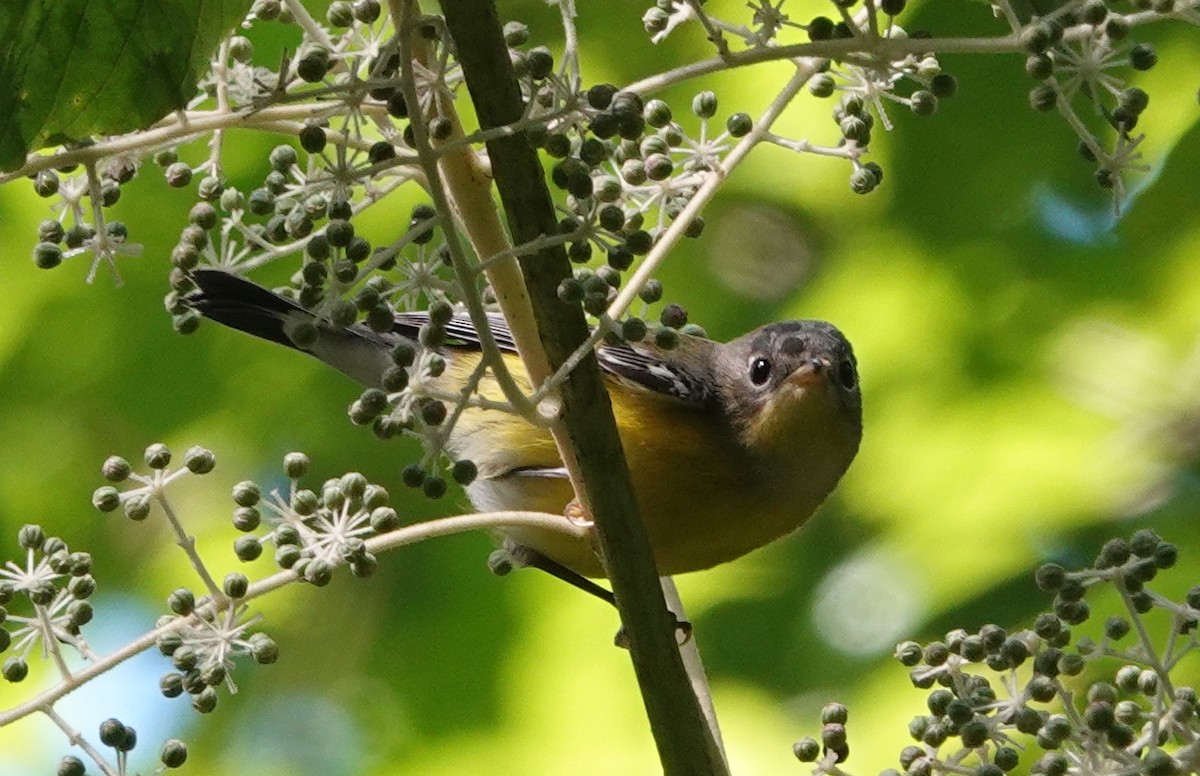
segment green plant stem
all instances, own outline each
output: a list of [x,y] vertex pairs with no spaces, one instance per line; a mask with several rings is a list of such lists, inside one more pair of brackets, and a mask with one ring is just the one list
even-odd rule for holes
[[[631,655],[662,764],[666,774],[719,774],[728,771],[686,672],[675,639],[675,620],[665,604],[608,399],[594,356],[588,353],[559,389],[564,410],[555,435],[565,437],[576,460],[567,462],[576,491],[595,524],[606,565],[630,645]],[[489,0],[444,0],[442,7],[483,130],[512,124],[523,116],[524,106],[494,4]],[[493,174],[514,243],[524,244],[557,231],[557,220],[538,157],[523,132],[487,142]],[[561,302],[556,293],[561,280],[571,276],[571,267],[561,244],[522,256],[520,262],[542,345],[553,369],[558,369],[589,336],[581,308]]]
[[221,602],[226,597],[221,587],[213,578],[195,548],[195,538],[187,533],[161,489],[156,489],[153,495],[155,500],[161,507],[177,539],[177,544],[186,554],[192,566],[204,584],[208,592],[216,601]]

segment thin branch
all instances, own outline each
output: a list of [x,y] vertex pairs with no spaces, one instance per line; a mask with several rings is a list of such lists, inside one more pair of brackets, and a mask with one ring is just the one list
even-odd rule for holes
[[90,744],[87,740],[49,705],[40,710],[63,731],[72,745],[77,746],[87,754],[106,776],[118,776],[118,772],[107,762],[102,753]]
[[197,552],[195,548],[195,538],[187,533],[164,494],[156,489],[153,496],[162,509],[177,539],[178,546],[183,550],[211,596],[219,602],[226,598],[222,589],[214,580]]
[[940,38],[911,39],[907,38],[882,38],[874,39],[854,38],[811,42],[782,46],[767,46],[730,53],[726,59],[716,57],[698,61],[653,75],[625,86],[626,90],[645,95],[656,92],[690,79],[720,71],[780,60],[804,58],[844,59],[857,55],[888,61],[899,60],[910,54],[973,53],[1014,53],[1025,49],[1016,34],[996,37]]
[[[299,581],[297,574],[291,570],[284,570],[250,585],[246,595],[234,602],[224,595],[199,608],[189,617],[176,619],[145,634],[75,673],[70,681],[61,682],[28,701],[0,712],[0,728],[36,712],[44,712],[60,699],[81,686],[155,645],[159,638],[180,628],[200,621]],[[578,541],[589,541],[590,528],[573,522],[561,515],[532,512],[501,512],[468,514],[422,522],[370,538],[365,541],[365,551],[376,554],[435,538],[478,530],[532,529],[559,533]],[[329,561],[335,568],[346,563],[343,559],[334,557]]]
[[327,50],[334,50],[334,43],[328,34],[312,16],[300,0],[283,0],[296,22],[304,31],[307,37]]
[[[623,88],[643,95],[659,91],[693,78],[729,69],[785,59],[812,58],[845,60],[859,55],[873,60],[896,61],[910,55],[1023,53],[1026,49],[1016,32],[1006,35],[991,37],[906,38],[866,37],[809,42],[782,46],[761,46],[687,64],[629,84]],[[1154,11],[1143,11],[1123,16],[1130,28],[1165,19],[1173,19],[1193,24],[1185,9],[1162,14]],[[1070,41],[1094,34],[1092,25],[1081,24],[1064,31],[1063,40]]]
[[[336,104],[320,102],[283,105],[257,109],[247,107],[228,112],[213,110],[176,112],[145,131],[128,133],[99,141],[94,144],[53,154],[31,153],[22,167],[14,171],[0,174],[0,185],[44,170],[96,161],[105,158],[131,152],[146,153],[155,148],[187,142],[208,133],[229,128],[283,130],[291,127],[281,123],[322,117],[337,108]],[[359,109],[365,114],[386,114],[386,106],[363,103]],[[294,128],[297,133],[303,126],[299,124]]]
[[693,15],[705,31],[706,36],[714,45],[720,58],[727,61],[731,52],[721,30],[717,28],[702,7],[701,0],[686,0],[687,4],[691,7]]

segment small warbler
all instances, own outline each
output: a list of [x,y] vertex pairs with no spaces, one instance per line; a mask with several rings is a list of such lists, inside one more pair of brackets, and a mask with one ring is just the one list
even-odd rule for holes
[[[856,361],[850,344],[835,326],[822,321],[804,320],[768,324],[726,344],[680,334],[677,346],[667,351],[648,343],[603,344],[596,349],[659,574],[668,575],[703,569],[734,559],[787,534],[807,520],[835,486],[858,451],[862,429],[861,399]],[[188,301],[204,316],[241,331],[309,353],[366,386],[378,386],[398,341],[415,343],[427,313],[397,313],[391,331],[379,333],[360,323],[338,328],[291,300],[222,270],[200,269],[193,274],[197,288]],[[479,472],[466,490],[476,510],[528,510],[562,514],[574,495],[550,434],[510,412],[473,407],[461,413],[445,446],[451,458],[473,460]],[[447,366],[440,376],[421,384],[444,395],[457,394],[482,359],[477,332],[466,317],[453,317],[445,327],[447,339],[438,349]],[[605,574],[592,543],[572,539],[561,533],[529,531],[511,532],[508,537],[576,573],[594,578]],[[509,370],[527,392],[532,388],[501,315],[488,318]],[[478,395],[502,402],[501,390],[489,373],[479,384]]]

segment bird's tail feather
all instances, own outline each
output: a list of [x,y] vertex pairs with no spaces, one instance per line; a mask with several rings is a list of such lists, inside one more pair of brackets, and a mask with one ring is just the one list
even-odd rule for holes
[[188,303],[205,317],[227,326],[276,343],[297,348],[286,332],[284,325],[288,317],[313,318],[312,314],[296,303],[243,278],[222,270],[201,268],[194,271],[192,277],[198,289],[188,297]]
[[[294,301],[279,295],[248,280],[219,269],[200,268],[193,272],[192,277],[198,289],[188,296],[187,302],[207,318],[257,337],[308,353],[365,385],[378,385],[382,372],[389,364],[388,352],[393,342],[361,325],[337,328],[319,320],[317,316]],[[300,349],[288,334],[289,328],[306,321],[315,325],[319,334],[311,346]]]

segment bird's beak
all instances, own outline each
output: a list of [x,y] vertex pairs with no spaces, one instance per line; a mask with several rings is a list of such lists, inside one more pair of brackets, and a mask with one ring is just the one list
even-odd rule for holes
[[814,358],[807,359],[788,376],[786,381],[800,387],[806,387],[820,381],[831,367],[831,361],[826,358]]

